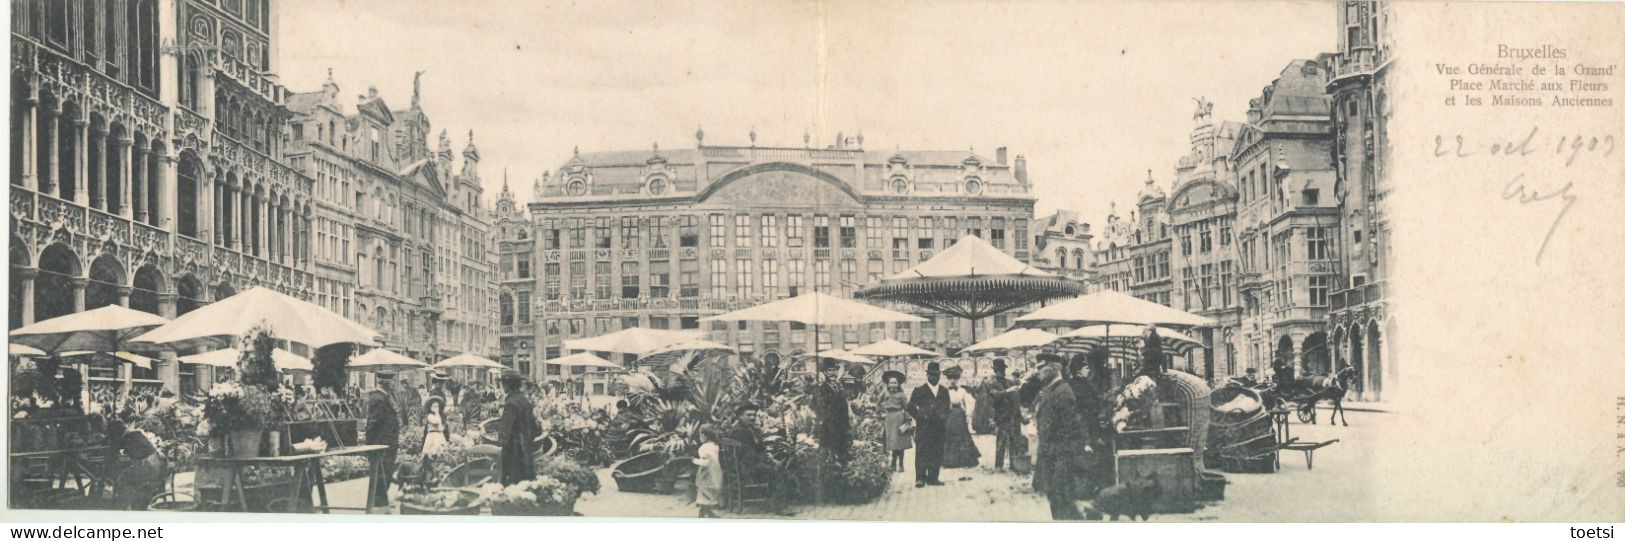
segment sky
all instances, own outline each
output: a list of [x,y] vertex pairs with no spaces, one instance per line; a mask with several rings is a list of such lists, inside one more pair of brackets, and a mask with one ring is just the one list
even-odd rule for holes
[[832,144],[838,132],[864,134],[866,149],[971,150],[990,156],[998,146],[1026,156],[1040,216],[1061,209],[1077,211],[1099,230],[1112,203],[1128,208],[1150,172],[1166,190],[1171,184],[1177,159],[1186,153],[1197,96],[1213,101],[1215,120],[1245,120],[1246,105],[1293,60],[1336,50],[1336,5],[1325,1],[957,2],[839,1],[577,3],[518,0],[291,0],[280,3],[278,75],[291,92],[318,90],[330,67],[348,113],[371,86],[395,109],[409,106],[414,72],[423,71],[422,103],[436,133],[447,128],[459,155],[471,128],[482,157],[480,169],[490,201],[500,189],[504,170],[521,203],[528,200],[533,180],[568,160],[572,151],[694,147],[696,130],[703,127],[708,145],[746,145],[753,127],[762,146],[800,146],[806,133],[817,147]]

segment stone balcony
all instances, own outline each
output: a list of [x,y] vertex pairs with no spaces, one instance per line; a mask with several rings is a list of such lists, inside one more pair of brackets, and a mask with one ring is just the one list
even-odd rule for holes
[[1381,301],[1385,295],[1385,282],[1376,282],[1333,292],[1330,296],[1331,309],[1335,311],[1350,308],[1355,308],[1367,304]]

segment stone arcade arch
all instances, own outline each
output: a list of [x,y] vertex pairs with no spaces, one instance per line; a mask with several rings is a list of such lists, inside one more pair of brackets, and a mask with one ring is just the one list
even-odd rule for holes
[[74,282],[81,278],[81,266],[79,258],[72,249],[58,242],[49,246],[42,252],[39,258],[38,272],[34,286],[34,321],[36,322],[73,313],[79,308],[75,305],[82,301],[82,297],[76,299]]

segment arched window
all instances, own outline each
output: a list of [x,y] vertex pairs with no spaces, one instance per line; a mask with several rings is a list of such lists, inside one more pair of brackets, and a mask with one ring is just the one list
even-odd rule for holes
[[386,280],[385,263],[382,248],[376,247],[374,253],[374,285],[378,290],[386,290]]
[[1074,249],[1072,255],[1074,264],[1076,268],[1081,269],[1084,267],[1084,258],[1083,253],[1081,249]]
[[1057,264],[1058,268],[1066,268],[1067,264],[1067,254],[1066,249],[1062,248],[1057,250]]
[[198,236],[198,223],[197,192],[202,171],[202,164],[195,154],[186,151],[181,157],[178,168],[176,192],[177,196],[176,212],[178,232],[182,235],[194,238]]

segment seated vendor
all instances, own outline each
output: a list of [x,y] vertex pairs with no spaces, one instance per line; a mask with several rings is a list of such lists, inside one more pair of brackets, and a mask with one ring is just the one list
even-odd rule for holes
[[153,498],[163,491],[164,459],[144,433],[127,429],[122,421],[114,420],[107,423],[108,446],[113,460],[109,460],[109,477],[114,481],[116,510],[145,510]]

